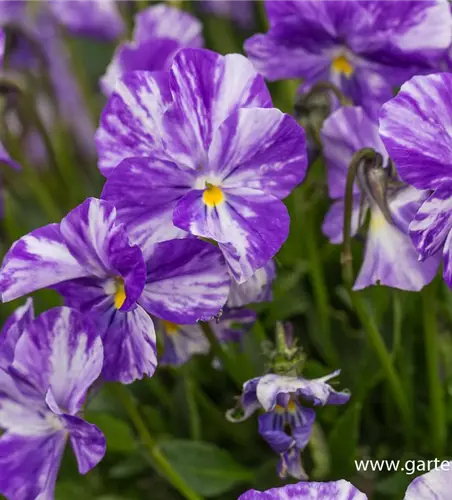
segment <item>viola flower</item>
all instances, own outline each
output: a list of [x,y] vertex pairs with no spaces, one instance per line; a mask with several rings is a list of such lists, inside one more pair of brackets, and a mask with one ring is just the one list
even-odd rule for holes
[[[8,330],[7,337],[14,329],[19,330],[14,351],[14,360],[8,368],[0,364],[0,425],[5,431],[0,439],[0,493],[11,499],[53,498],[57,474],[66,444],[69,439],[77,460],[79,472],[85,474],[101,461],[106,451],[105,437],[98,428],[79,417],[88,389],[99,376],[102,368],[103,354],[101,339],[76,311],[63,307],[49,310],[35,319],[27,319],[24,324],[16,323]],[[27,314],[21,315],[23,321]]]
[[[370,212],[370,221],[367,233],[363,264],[354,285],[355,291],[378,283],[391,287],[416,291],[421,289],[435,277],[439,262],[436,256],[424,262],[419,262],[418,255],[410,239],[408,228],[416,212],[428,196],[428,192],[418,190],[402,184],[388,165],[390,161],[386,150],[378,134],[378,126],[366,114],[361,107],[344,107],[334,112],[325,122],[321,133],[328,173],[328,183],[329,193],[334,202],[324,220],[323,231],[333,244],[341,243],[343,237],[344,197],[347,172],[354,153],[365,147],[372,148],[381,155],[384,167],[377,167],[359,176],[355,184],[352,217],[352,236],[364,225],[366,213]],[[399,161],[391,155],[396,163],[397,172],[401,172]]]
[[253,303],[267,302],[272,300],[272,283],[276,274],[274,260],[269,260],[263,267],[259,269],[247,280],[240,284],[232,280],[230,292],[227,303],[227,307],[234,308],[241,307]]
[[139,71],[128,73],[122,77],[102,114],[100,126],[96,136],[101,172],[108,177],[102,196],[116,205],[120,221],[126,224],[133,240],[144,249],[158,241],[192,235],[214,240],[224,255],[233,277],[240,283],[244,282],[273,257],[287,237],[289,228],[288,212],[281,200],[303,179],[306,171],[306,153],[304,132],[293,118],[271,107],[271,98],[262,78],[245,57],[235,54],[224,56],[202,49],[181,49],[175,56],[169,72],[154,73]]
[[[160,323],[160,331],[162,334],[164,349],[160,361],[160,365],[166,365],[179,366],[185,363],[195,354],[207,354],[210,350],[210,345],[200,325],[196,324],[194,325],[178,324],[163,320]],[[256,312],[245,309],[228,309],[223,312],[218,320],[213,320],[208,323],[220,342],[239,342],[245,333],[252,325],[256,319]]]
[[5,256],[0,274],[0,290],[3,301],[8,301],[42,288],[54,287],[64,296],[67,305],[91,316],[103,340],[105,352],[103,378],[129,383],[144,375],[151,376],[156,366],[155,331],[149,313],[159,318],[178,323],[194,323],[199,320],[209,320],[219,312],[227,299],[230,281],[222,255],[213,245],[195,239],[168,241],[154,246],[149,253],[143,255],[139,247],[130,243],[123,225],[116,222],[116,211],[110,203],[90,197],[73,210],[58,224],[51,224],[33,231],[16,242]]
[[226,416],[230,421],[237,422],[244,421],[257,410],[261,409],[265,412],[259,416],[259,432],[276,453],[280,454],[281,460],[278,468],[280,475],[284,477],[289,474],[297,478],[306,477],[299,458],[300,452],[305,448],[309,441],[316,415],[314,410],[303,405],[304,400],[315,406],[328,404],[339,405],[345,404],[350,398],[350,394],[345,392],[336,392],[327,382],[338,375],[341,371],[337,371],[318,379],[309,380],[302,377],[280,375],[272,373],[249,380],[244,384],[238,407],[229,411]]
[[117,47],[112,60],[100,82],[103,93],[109,95],[114,89],[117,79],[127,72],[137,70],[157,71],[168,70],[175,54],[182,47],[200,48],[205,44],[202,35],[202,25],[200,21],[190,14],[179,9],[162,4],[157,4],[141,11],[135,17],[135,28],[132,42],[123,42]]
[[[250,490],[241,495],[238,500],[322,500],[326,499],[331,500],[367,500],[367,496],[356,488],[350,482],[343,480],[338,481],[324,482],[300,482],[296,484],[291,484],[278,488],[273,488],[263,492],[255,490]],[[407,489],[404,500],[447,500],[450,496],[450,482],[452,479],[452,462],[448,462],[448,469],[440,467],[414,479]]]
[[310,86],[321,81],[330,82],[339,88],[354,104],[363,106],[375,119],[381,105],[393,96],[393,89],[423,69],[428,69],[434,61],[442,58],[451,41],[452,31],[452,19],[447,1],[406,1],[402,2],[382,1],[351,2],[347,1],[278,1],[266,0],[265,5],[270,28],[267,34],[256,34],[245,42],[245,50],[258,71],[270,80],[293,79],[302,78],[305,85]]
[[431,194],[424,202],[415,215],[409,227],[409,231],[414,245],[419,253],[422,261],[442,252],[444,260],[444,280],[452,288],[452,271],[451,246],[452,230],[452,174],[450,168],[450,158],[452,150],[452,136],[450,132],[452,125],[448,95],[452,87],[452,75],[445,73],[415,77],[403,85],[397,97],[387,103],[382,109],[380,121],[380,133],[384,144],[396,163],[401,179],[405,182],[419,189],[430,190]]
[[255,3],[251,0],[242,0],[238,1],[234,0],[202,0],[198,3],[202,9],[207,12],[228,19],[230,19],[242,29],[252,29],[255,25]]
[[[115,1],[113,0],[48,0],[43,2],[40,8],[44,12],[50,13],[55,21],[66,28],[72,35],[95,38],[102,40],[112,41],[120,37],[125,30],[125,25]],[[7,23],[19,21],[23,21],[28,15],[28,4],[27,0],[7,0],[1,2],[0,10],[2,21]]]

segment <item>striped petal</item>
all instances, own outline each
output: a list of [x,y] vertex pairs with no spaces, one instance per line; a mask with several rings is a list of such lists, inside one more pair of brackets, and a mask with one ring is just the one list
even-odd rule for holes
[[222,189],[223,200],[218,204],[211,206],[203,201],[203,190],[192,190],[178,202],[173,218],[175,225],[195,235],[215,240],[223,252],[233,277],[241,284],[248,279],[277,253],[288,236],[289,226],[289,216],[286,208],[282,202],[274,197],[256,190],[244,188],[236,189]]
[[391,157],[395,162],[398,171],[403,181],[420,189],[436,189],[452,181],[452,167],[450,161],[452,154],[452,109],[449,97],[452,91],[452,74],[441,73],[427,76],[416,76],[403,85],[398,95],[383,106],[380,116],[380,134]]
[[276,275],[275,264],[273,260],[269,260],[263,267],[257,270],[253,276],[241,284],[238,283],[234,280],[232,280],[230,293],[228,299],[227,305],[232,308],[241,307],[247,305],[247,304],[271,301],[272,295],[272,283]]
[[99,168],[106,178],[123,159],[133,157],[150,156],[153,152],[167,158],[162,146],[163,120],[163,115],[172,100],[168,83],[168,73],[160,72],[134,71],[126,74],[118,80],[115,91],[110,97],[101,115],[100,124],[95,137],[99,158]]
[[48,402],[56,403],[59,408],[51,408],[55,413],[62,412],[74,415],[80,410],[88,389],[100,374],[103,362],[103,350],[100,338],[85,321],[81,315],[72,309],[61,307],[51,309],[37,317],[25,331],[17,343],[13,367],[21,373],[39,389],[43,395],[52,393]]
[[307,167],[307,157],[304,131],[293,118],[277,109],[240,109],[225,120],[214,135],[209,151],[209,172],[216,175],[222,179],[221,185],[227,188],[249,188],[265,192],[281,199],[286,197],[296,185],[302,181],[305,175]]
[[220,251],[211,244],[194,239],[174,240],[157,244],[147,264],[148,275],[145,287],[139,303],[149,312],[158,317],[177,324],[194,323],[201,320],[206,321],[218,314],[225,303],[227,299],[230,287],[230,280],[225,263]]
[[452,462],[442,462],[440,467],[418,477],[409,486],[405,495],[404,500],[446,500],[450,495],[450,487],[452,479]]

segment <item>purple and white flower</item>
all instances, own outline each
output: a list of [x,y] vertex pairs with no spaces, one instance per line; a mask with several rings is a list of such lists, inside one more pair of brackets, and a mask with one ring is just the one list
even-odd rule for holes
[[10,322],[5,338],[1,337],[3,346],[5,342],[14,348],[13,358],[7,366],[0,363],[0,425],[5,431],[0,439],[0,493],[11,499],[24,500],[39,498],[53,498],[56,479],[65,446],[69,440],[76,456],[79,472],[85,474],[100,462],[106,451],[105,439],[101,431],[78,416],[81,410],[88,390],[101,373],[103,361],[102,342],[92,326],[86,323],[80,314],[66,307],[51,309],[35,319],[31,318],[31,303],[16,314],[17,323]]
[[[238,500],[341,500],[345,499],[350,500],[367,500],[368,497],[349,482],[344,480],[324,482],[300,482],[296,484],[291,484],[278,488],[274,488],[264,491],[250,490],[241,495]],[[452,462],[450,462],[447,470],[439,468],[431,471],[415,479],[409,486],[405,495],[404,500],[448,500],[450,497],[450,486],[452,479]]]
[[[200,354],[207,354],[210,350],[210,345],[200,325],[178,324],[163,320],[159,322],[163,340],[163,353],[160,360],[160,365],[166,365],[179,366],[187,362],[193,355]],[[213,320],[208,323],[220,342],[239,342],[245,333],[252,325],[256,319],[256,312],[246,309],[228,309],[223,312],[218,320]]]
[[116,205],[120,221],[126,224],[133,240],[144,249],[158,241],[183,237],[190,234],[216,241],[224,255],[233,277],[240,283],[244,282],[275,255],[287,237],[289,228],[288,212],[281,200],[304,178],[307,163],[304,131],[292,117],[272,107],[270,95],[262,78],[245,57],[235,54],[224,56],[202,49],[181,49],[176,55],[169,72],[129,72],[121,78],[102,115],[100,127],[96,136],[101,172],[108,177],[102,196]]
[[[38,11],[46,11],[51,14],[54,20],[65,27],[71,34],[91,37],[103,40],[114,40],[120,37],[125,30],[125,25],[115,0],[44,0],[39,7]],[[2,0],[0,3],[0,24],[5,24],[21,22],[30,15],[29,2],[26,0]]]
[[89,198],[65,217],[60,224],[51,224],[33,231],[16,242],[5,256],[0,275],[0,291],[5,302],[42,288],[54,287],[64,296],[66,304],[92,317],[103,339],[105,355],[103,377],[128,383],[144,375],[151,376],[156,366],[155,331],[149,313],[163,319],[177,323],[194,323],[200,320],[209,320],[219,312],[227,299],[230,283],[226,265],[220,251],[210,244],[196,239],[167,241],[156,245],[143,255],[139,247],[130,243],[123,225],[117,222],[115,209],[109,202]]
[[393,96],[393,89],[421,70],[428,70],[434,60],[439,61],[444,55],[451,41],[452,31],[452,18],[446,1],[355,1],[278,1],[266,0],[265,4],[270,26],[268,34],[256,34],[245,42],[245,49],[258,71],[270,80],[302,78],[305,85],[310,86],[320,81],[328,81],[338,87],[354,104],[364,106],[367,112],[376,118],[380,106]]
[[[384,192],[380,200],[374,199],[374,194],[359,183],[355,183],[352,217],[352,235],[356,234],[365,221],[365,214],[370,211],[370,221],[366,241],[363,264],[354,285],[354,289],[361,289],[379,283],[386,286],[415,291],[420,290],[433,279],[437,271],[439,259],[435,256],[424,262],[419,262],[418,255],[410,239],[408,228],[417,211],[429,194],[398,182],[395,187],[381,187]],[[334,112],[324,123],[321,133],[328,173],[328,183],[329,193],[334,202],[325,218],[322,230],[332,243],[341,243],[343,238],[344,198],[347,173],[353,154],[364,148],[372,148],[382,155],[384,164],[388,164],[388,154],[378,134],[378,126],[370,119],[361,107],[344,107]],[[390,214],[385,214],[381,204],[387,205]],[[395,160],[397,170],[401,173],[399,161],[391,156]]]
[[119,77],[127,72],[137,70],[157,71],[168,70],[175,54],[182,47],[200,48],[205,44],[202,35],[202,25],[200,21],[190,14],[179,9],[163,4],[159,4],[140,11],[135,17],[135,28],[132,42],[123,42],[117,48],[112,60],[100,82],[102,90],[107,96],[112,93]]
[[442,252],[444,260],[444,279],[452,288],[452,261],[451,257],[452,221],[452,170],[451,166],[452,150],[452,109],[449,103],[449,94],[452,89],[452,75],[445,73],[415,77],[403,85],[398,95],[383,107],[380,118],[380,133],[385,146],[397,165],[398,171],[402,180],[418,189],[429,190],[431,194],[424,202],[415,215],[409,227],[410,235],[422,261]]
[[247,280],[240,284],[233,280],[231,284],[231,288],[227,303],[227,307],[234,308],[241,307],[253,303],[267,302],[272,300],[272,283],[276,275],[275,268],[275,264],[273,260],[269,260],[263,267],[259,269]]
[[278,468],[281,478],[290,475],[297,478],[306,478],[300,459],[300,452],[305,448],[309,441],[316,415],[314,409],[303,406],[303,400],[315,406],[322,405],[341,405],[347,403],[350,398],[350,394],[346,392],[337,392],[327,383],[330,379],[336,377],[341,371],[335,371],[329,375],[318,379],[309,380],[302,377],[298,377],[274,374],[269,374],[249,380],[243,386],[243,390],[239,403],[239,407],[231,410],[227,414],[227,418],[234,422],[240,422],[245,420],[257,410],[263,409],[264,413],[259,416],[259,432],[264,439],[281,458]]

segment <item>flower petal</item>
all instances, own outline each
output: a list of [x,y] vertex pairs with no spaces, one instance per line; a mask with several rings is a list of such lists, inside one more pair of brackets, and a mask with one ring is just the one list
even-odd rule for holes
[[236,54],[231,54],[223,56],[207,50],[186,48],[179,51],[175,57],[170,73],[170,84],[175,103],[181,116],[184,116],[184,129],[191,142],[201,150],[207,151],[216,130],[227,117],[240,108],[271,107],[271,98],[262,76],[258,74],[251,63],[243,56]]
[[76,414],[81,408],[87,391],[100,374],[103,362],[103,354],[102,343],[98,335],[79,313],[66,307],[58,307],[45,312],[36,318],[26,330],[17,343],[13,367],[25,376],[45,395],[50,388],[52,396],[61,410],[72,415]]
[[160,360],[160,365],[180,366],[189,360],[193,355],[200,354],[207,354],[210,349],[210,345],[205,336],[200,325],[178,325],[172,324],[171,327],[175,329],[170,331],[162,324],[164,349],[163,354]]
[[159,4],[145,9],[141,11],[136,15],[135,20],[134,41],[138,43],[152,39],[163,38],[177,41],[180,46],[191,47],[195,48],[202,47],[204,42],[202,36],[202,24],[198,19],[187,12],[180,9],[163,4]]
[[108,176],[123,159],[131,157],[149,156],[153,153],[160,154],[166,159],[162,143],[163,115],[172,100],[170,92],[167,72],[134,71],[124,75],[117,82],[114,93],[110,97],[101,115],[100,124],[95,137],[99,158],[99,168],[103,175]]
[[98,427],[83,420],[77,417],[65,415],[64,419],[66,423],[66,427],[70,435],[70,441],[77,460],[79,472],[85,474],[99,463],[105,455],[106,449],[106,441],[104,436]]
[[118,212],[118,220],[125,225],[132,240],[140,246],[146,259],[149,257],[154,243],[179,238],[186,236],[186,232],[174,226],[172,219],[177,202],[191,188],[195,179],[194,174],[191,170],[180,168],[174,163],[162,161],[152,158],[131,158],[122,162],[108,178],[102,193],[102,197],[114,204]]
[[427,198],[416,213],[409,226],[409,232],[414,245],[423,259],[430,257],[442,249],[449,233],[452,229],[452,185],[444,185],[438,189]]
[[119,381],[126,384],[130,383],[145,376],[152,376],[157,366],[156,351],[156,342],[154,326],[152,320],[142,307],[138,306],[133,310],[126,312],[111,310],[107,329],[102,335],[104,346],[104,365],[102,374],[105,379]]
[[256,389],[257,397],[263,407],[266,411],[270,411],[274,409],[277,403],[277,398],[279,394],[295,393],[310,401],[315,405],[338,404],[345,404],[350,398],[350,394],[343,392],[337,392],[326,382],[330,379],[338,375],[341,371],[337,371],[325,377],[309,380],[307,379],[269,374],[261,377]]
[[[367,500],[367,496],[361,492],[350,483],[344,480],[339,481],[325,482],[300,482],[296,484],[289,484],[279,488],[275,488],[262,492],[251,490],[240,496],[238,500],[322,500],[326,499],[333,500],[345,499],[350,500]],[[417,500],[421,497],[416,497]]]
[[66,441],[66,437],[64,431],[50,435],[39,437],[23,437],[8,433],[4,434],[0,439],[0,485],[0,493],[11,499],[17,500],[42,499],[53,499],[56,480]]
[[294,443],[293,438],[286,433],[284,428],[285,422],[283,416],[278,414],[275,412],[268,412],[270,413],[265,413],[259,416],[258,421],[259,429],[259,433],[263,438],[276,453],[282,453],[290,448]]
[[265,192],[281,199],[286,197],[296,185],[302,181],[306,173],[307,163],[306,143],[304,131],[292,117],[276,109],[256,109],[241,109],[231,115],[223,122],[214,136],[209,151],[209,171],[222,179],[221,185],[227,188],[249,188]]
[[[328,237],[331,243],[335,244],[339,244],[343,242],[344,214],[344,200],[340,199],[332,204],[327,214],[326,215],[322,225],[322,231],[324,235]],[[351,217],[351,236],[355,236],[359,228],[360,210],[360,195],[358,194],[353,196],[353,203]],[[368,207],[366,203],[362,210],[367,211]]]
[[194,323],[201,320],[206,321],[217,315],[226,302],[230,287],[230,280],[225,263],[220,251],[211,244],[194,239],[174,240],[157,244],[147,263],[147,279],[140,303],[147,311],[158,317],[178,324],[189,323]]
[[223,189],[224,201],[216,206],[210,207],[203,202],[203,190],[192,190],[178,202],[173,218],[175,225],[196,235],[217,241],[224,254],[233,276],[240,284],[248,279],[260,268],[278,252],[288,235],[290,221],[287,209],[281,201],[270,195],[251,189],[242,188],[231,190]]
[[69,31],[76,35],[92,37],[103,40],[114,40],[120,36],[125,30],[125,26],[122,17],[114,0],[94,0],[72,1],[50,0],[49,3],[53,14],[57,19],[59,23],[64,25]]
[[33,298],[28,298],[24,304],[16,309],[13,314],[8,317],[2,328],[0,335],[0,369],[5,368],[13,362],[15,346],[24,329],[32,322],[34,315]]
[[449,103],[452,90],[452,75],[443,73],[426,76],[416,76],[403,85],[397,96],[383,106],[380,116],[380,133],[384,143],[392,159],[394,160],[402,180],[420,189],[436,189],[447,183],[452,182],[452,168],[449,160],[452,155],[452,138],[450,134],[452,127],[452,116]]
[[[440,467],[418,477],[409,485],[405,495],[404,500],[443,500],[450,496],[450,488],[452,477],[452,462],[445,463],[443,462]],[[449,466],[446,469],[445,465]]]
[[270,301],[272,297],[272,283],[276,275],[275,264],[273,260],[269,260],[263,267],[259,269],[247,280],[241,284],[237,283],[234,279],[231,283],[231,288],[227,304],[231,308],[241,307],[251,303],[256,303]]
[[0,275],[0,289],[3,301],[9,301],[42,288],[45,288],[63,281],[86,276],[86,270],[75,258],[69,250],[60,231],[58,224],[50,224],[31,232],[14,243],[4,258]]
[[[345,194],[346,178],[349,167],[354,154],[363,148],[372,148],[383,156],[383,161],[386,165],[388,155],[378,132],[378,126],[376,122],[372,121],[361,107],[342,107],[335,111],[324,121],[321,132],[322,144],[327,167],[328,183],[329,194],[331,198],[343,198]],[[356,182],[353,190],[355,194],[359,194],[359,188]]]

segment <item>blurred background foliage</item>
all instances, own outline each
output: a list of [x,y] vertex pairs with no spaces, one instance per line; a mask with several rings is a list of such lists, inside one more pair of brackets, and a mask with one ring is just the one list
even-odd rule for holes
[[[212,356],[196,356],[179,369],[160,367],[153,378],[136,382],[131,388],[134,396],[128,403],[139,410],[157,446],[178,473],[202,497],[224,500],[235,499],[248,488],[265,489],[283,484],[275,470],[278,458],[258,434],[256,417],[236,425],[225,420],[224,412],[232,407],[244,381],[262,374],[267,366],[261,342],[273,338],[276,321],[290,322],[308,357],[304,372],[307,378],[322,376],[340,367],[342,371],[337,386],[351,390],[352,398],[346,407],[323,407],[317,411],[317,423],[313,437],[302,458],[310,478],[318,480],[348,479],[373,498],[400,499],[412,477],[402,472],[357,473],[353,460],[362,458],[391,459],[445,458],[452,447],[450,436],[439,443],[432,439],[424,336],[425,324],[438,329],[441,357],[440,376],[447,393],[445,415],[449,429],[452,419],[452,342],[451,336],[452,297],[445,285],[437,278],[422,295],[377,286],[360,293],[366,313],[383,337],[394,367],[400,375],[414,430],[408,429],[401,418],[375,349],[354,310],[341,276],[340,247],[329,244],[321,232],[321,224],[329,203],[323,162],[319,157],[312,165],[306,180],[286,200],[291,216],[291,235],[277,257],[277,276],[273,285],[273,302],[257,305],[258,319],[240,347],[227,345],[228,370],[214,368]],[[1,224],[1,249],[2,255],[17,238],[36,227],[57,221],[86,197],[100,195],[103,179],[97,168],[95,156],[81,150],[61,119],[49,137],[57,159],[38,166],[32,164],[22,143],[7,137],[7,130],[2,127],[1,134],[11,153],[24,167],[20,172],[2,167],[4,214]],[[114,386],[104,385],[93,392],[85,413],[87,420],[98,425],[106,435],[108,453],[99,466],[85,476],[79,476],[72,453],[67,452],[59,475],[56,498],[60,500],[136,500],[141,499],[176,500],[182,497],[162,477],[124,408],[117,400]],[[72,38],[61,32],[70,55],[70,61],[95,124],[106,100],[99,91],[98,82],[113,54],[114,44]],[[179,2],[177,6],[195,13],[203,22],[206,47],[221,53],[242,52],[243,41],[254,32],[264,31],[266,22],[261,3],[255,1],[255,29],[242,29],[229,19],[207,14],[199,2]],[[275,106],[286,112],[292,112],[297,82],[278,82],[270,85]],[[50,290],[34,294],[37,313],[61,303],[58,295]],[[137,11],[152,2],[119,2],[130,29]],[[25,76],[25,93],[28,99],[35,100],[37,89]],[[2,322],[21,301],[0,305]],[[358,240],[353,246],[355,267],[361,260],[362,245]]]

